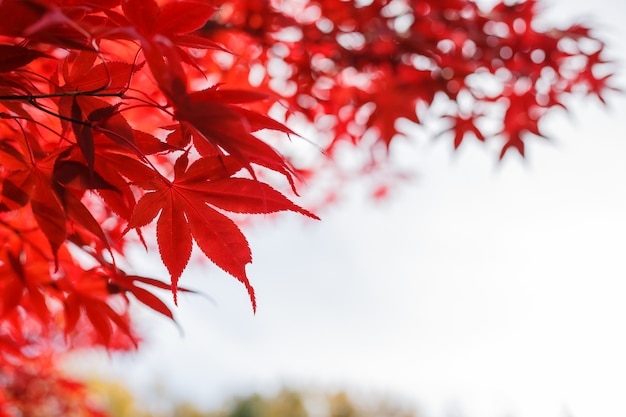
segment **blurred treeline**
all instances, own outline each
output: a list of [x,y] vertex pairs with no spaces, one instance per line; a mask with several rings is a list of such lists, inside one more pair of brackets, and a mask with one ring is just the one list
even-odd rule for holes
[[[353,397],[344,392],[326,393],[318,391],[303,391],[284,389],[276,394],[267,396],[255,394],[243,397],[238,397],[228,400],[218,410],[202,410],[190,403],[181,402],[177,403],[172,402],[167,411],[155,411],[138,403],[132,395],[123,385],[111,383],[95,382],[91,384],[96,400],[110,417],[419,417],[414,411],[407,407],[389,399],[368,396]],[[163,403],[163,398],[159,398],[159,402]]]

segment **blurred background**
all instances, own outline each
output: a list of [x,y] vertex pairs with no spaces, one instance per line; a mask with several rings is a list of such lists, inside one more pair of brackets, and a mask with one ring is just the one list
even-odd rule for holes
[[[239,416],[296,415],[325,416],[333,403],[325,395],[366,411],[358,415],[443,417],[534,417],[626,415],[626,188],[626,100],[621,94],[610,94],[607,105],[578,98],[568,112],[553,112],[541,127],[549,139],[528,140],[525,160],[511,152],[499,163],[497,148],[467,139],[457,153],[452,151],[452,139],[416,129],[409,140],[395,142],[392,157],[415,172],[415,178],[394,190],[388,199],[375,203],[366,197],[365,185],[356,182],[341,202],[319,213],[322,222],[312,222],[290,214],[259,220],[247,228],[255,261],[247,271],[257,292],[258,310],[254,316],[244,287],[210,264],[198,264],[188,270],[180,282],[211,297],[182,296],[175,312],[181,329],[151,312],[137,309],[136,318],[146,342],[136,355],[77,355],[67,364],[71,372],[111,384],[99,385],[102,392],[122,392],[141,409],[176,411],[186,402],[188,416],[199,410],[218,410],[234,397],[241,397]],[[596,35],[608,41],[607,54],[618,64],[617,84],[623,87],[626,64],[626,4],[619,0],[543,0],[546,21],[555,24],[583,21],[598,29]],[[141,260],[141,272],[168,279],[157,257],[147,256],[140,247],[134,256]],[[279,397],[296,407],[283,414],[266,407]],[[244,403],[250,401],[267,414],[250,414]],[[383,413],[376,404],[393,404]],[[333,417],[356,415],[336,412]]]

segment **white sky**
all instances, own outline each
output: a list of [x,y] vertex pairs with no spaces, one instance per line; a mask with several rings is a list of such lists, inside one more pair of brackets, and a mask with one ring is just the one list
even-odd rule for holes
[[[509,156],[498,164],[496,149],[469,142],[453,155],[450,141],[433,142],[418,136],[411,148],[402,149],[402,157],[413,157],[419,179],[402,188],[393,199],[377,206],[365,204],[357,197],[322,214],[323,222],[309,222],[289,213],[277,221],[260,222],[248,232],[255,260],[248,271],[258,294],[259,312],[253,317],[244,287],[211,266],[193,268],[183,278],[182,284],[201,289],[215,299],[215,304],[198,297],[183,296],[176,313],[186,336],[180,337],[175,326],[151,313],[138,312],[149,340],[135,357],[105,359],[96,367],[101,373],[122,378],[140,394],[162,385],[176,397],[195,401],[201,406],[215,406],[228,394],[272,389],[284,384],[393,394],[420,408],[426,417],[453,416],[456,409],[468,417],[562,417],[566,411],[577,417],[626,414],[626,99],[612,94],[608,111],[591,101],[578,101],[569,116],[555,113],[543,127],[552,141],[531,140],[527,145],[527,159]],[[590,19],[612,43],[609,51],[624,62],[626,4],[619,0],[553,1],[550,16],[569,21],[581,16]],[[145,269],[166,277],[156,257],[145,260]]]

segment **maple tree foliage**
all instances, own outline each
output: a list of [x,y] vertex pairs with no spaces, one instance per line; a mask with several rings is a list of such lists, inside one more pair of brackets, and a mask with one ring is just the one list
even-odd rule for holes
[[[172,319],[170,307],[155,294],[160,290],[171,290],[176,301],[179,280],[190,259],[194,243],[206,258],[244,284],[255,310],[255,294],[246,274],[252,252],[236,220],[246,215],[291,211],[315,219],[316,215],[292,201],[297,190],[333,165],[341,147],[364,148],[373,155],[358,168],[362,174],[386,163],[387,151],[400,132],[396,120],[403,118],[421,125],[420,108],[447,122],[455,149],[470,136],[482,141],[498,138],[503,142],[501,156],[514,149],[523,155],[525,139],[541,135],[540,122],[551,108],[565,108],[565,98],[575,92],[603,97],[611,82],[602,53],[604,44],[592,36],[590,28],[578,24],[562,29],[537,27],[537,1],[501,2],[486,11],[469,0],[380,0],[358,1],[314,0],[100,0],[0,0],[0,345],[0,416],[14,416],[28,379],[46,378],[54,392],[79,395],[81,387],[54,373],[54,357],[67,349],[100,345],[113,349],[130,349],[139,342],[129,321],[128,304],[136,301]],[[129,244],[151,246],[145,235],[156,236],[156,247],[171,277],[169,282],[132,274],[132,260],[124,258]],[[318,133],[309,150],[317,156],[305,159],[292,147],[295,142],[307,142],[296,134],[298,121],[311,123]],[[98,415],[85,404],[85,415]]]

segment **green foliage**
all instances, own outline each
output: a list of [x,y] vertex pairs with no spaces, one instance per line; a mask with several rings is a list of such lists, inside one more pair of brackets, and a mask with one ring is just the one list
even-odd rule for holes
[[262,417],[279,416],[302,417],[310,417],[306,409],[304,402],[303,394],[295,391],[284,390],[273,397],[263,397],[259,395],[254,395],[234,400],[229,407],[225,411],[218,413],[217,417]]
[[273,395],[252,394],[227,400],[218,410],[202,410],[190,402],[176,402],[172,399],[171,409],[167,411],[148,411],[147,405],[141,406],[123,385],[98,381],[91,384],[96,397],[111,417],[419,417],[414,411],[398,404],[393,399],[376,396],[354,396],[342,391],[331,393],[314,390],[304,390],[284,389]]

